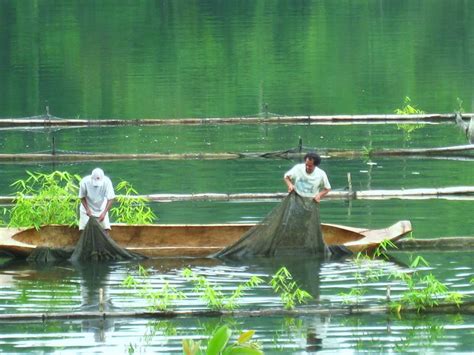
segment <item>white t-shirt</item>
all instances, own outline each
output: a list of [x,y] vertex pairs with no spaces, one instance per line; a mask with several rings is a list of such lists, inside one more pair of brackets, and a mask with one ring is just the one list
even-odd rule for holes
[[321,168],[315,167],[314,171],[310,174],[306,173],[306,167],[305,163],[301,163],[296,165],[286,173],[285,173],[284,177],[289,177],[293,182],[295,186],[296,192],[300,195],[304,197],[309,197],[313,198],[314,196],[325,188],[328,189],[332,189],[326,174]]
[[[87,202],[93,216],[98,217],[105,208],[107,201],[115,198],[115,194],[111,180],[106,176],[103,177],[103,184],[99,186],[93,186],[92,181],[91,174],[82,179],[80,183],[79,194],[79,198],[83,198],[86,197]],[[86,213],[84,206],[80,204],[81,212]]]

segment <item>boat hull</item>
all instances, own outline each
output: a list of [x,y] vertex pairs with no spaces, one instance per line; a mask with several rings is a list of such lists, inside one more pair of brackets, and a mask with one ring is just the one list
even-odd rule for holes
[[[247,231],[255,225],[251,224],[219,224],[197,225],[124,225],[117,224],[112,226],[111,237],[122,247],[149,257],[207,257],[236,242]],[[37,247],[43,247],[67,249],[73,249],[80,237],[80,233],[77,228],[60,225],[46,225],[37,230],[33,228],[25,229],[0,228],[0,250],[17,256],[27,256]],[[330,224],[322,224],[323,237],[326,245],[343,245],[353,252],[369,251],[375,248],[384,240],[396,241],[412,231],[410,221],[400,221],[387,228],[373,230]]]

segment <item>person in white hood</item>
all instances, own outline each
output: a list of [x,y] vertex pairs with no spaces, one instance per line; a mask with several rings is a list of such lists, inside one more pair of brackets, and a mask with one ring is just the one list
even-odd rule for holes
[[81,200],[79,226],[79,230],[83,230],[91,216],[96,217],[98,221],[105,230],[110,230],[111,228],[108,213],[112,205],[115,198],[115,194],[111,180],[105,175],[103,169],[97,168],[93,170],[91,174],[83,178],[80,183],[79,193],[79,197]]

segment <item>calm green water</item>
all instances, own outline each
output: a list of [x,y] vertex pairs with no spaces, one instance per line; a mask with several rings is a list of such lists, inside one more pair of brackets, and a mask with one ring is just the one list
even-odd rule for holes
[[[474,2],[466,0],[282,1],[88,1],[12,0],[0,1],[0,117],[27,117],[45,113],[46,105],[54,116],[74,118],[167,118],[248,116],[267,110],[281,115],[390,113],[402,106],[405,95],[426,112],[444,113],[459,109],[458,97],[465,112],[474,111],[474,47]],[[0,352],[120,353],[180,353],[182,338],[202,337],[220,321],[232,322],[234,329],[254,329],[266,353],[404,352],[469,353],[473,347],[474,318],[470,315],[403,317],[369,315],[360,317],[320,316],[284,319],[280,317],[154,321],[136,319],[30,322],[0,322]],[[0,129],[0,153],[52,152],[52,139],[58,152],[151,153],[178,153],[267,152],[295,148],[301,136],[304,144],[324,153],[325,149],[368,149],[434,147],[467,143],[464,136],[450,123],[427,125],[407,135],[395,125],[277,125],[121,127],[90,127],[47,129]],[[121,179],[131,182],[140,193],[203,193],[284,192],[282,176],[296,161],[280,159],[241,159],[235,160],[126,161],[66,163],[0,163],[0,196],[13,193],[10,183],[26,176],[25,170],[47,172],[62,170],[84,175],[101,165],[116,185]],[[135,263],[104,264],[99,266],[63,264],[42,266],[0,258],[0,313],[98,310],[99,287],[104,289],[110,310],[144,310],[147,302],[119,285],[124,277],[137,268]],[[251,275],[270,276],[283,264],[289,268],[297,281],[315,297],[310,306],[337,307],[344,301],[340,295],[356,285],[354,273],[359,269],[353,260],[335,261],[271,259],[228,264],[212,260],[150,260],[144,265],[153,269],[151,283],[159,288],[166,280],[192,297],[177,304],[180,309],[203,309],[203,304],[179,275],[184,266],[191,266],[228,290]],[[322,201],[322,221],[372,228],[384,227],[404,218],[412,221],[415,238],[474,235],[472,199],[389,200]],[[401,189],[474,185],[473,157],[453,158],[369,158],[346,159],[327,156],[322,163],[335,190],[347,188],[347,173],[351,173],[354,190]],[[220,202],[180,202],[152,204],[160,223],[196,223],[259,222],[278,201]],[[474,271],[472,252],[422,254],[431,264],[427,269],[449,286],[472,300]],[[282,305],[267,286],[262,286],[243,297],[243,308],[262,308]],[[404,286],[386,278],[368,285],[370,291],[359,300],[365,305],[380,304],[389,283],[397,296]],[[367,266],[388,272],[406,270],[411,255],[395,252],[395,259],[382,267],[377,260]]]
[[303,1],[278,0],[132,1],[55,1],[13,0],[0,3],[0,22],[2,26],[0,37],[0,117],[43,114],[48,104],[52,114],[60,117],[103,118],[146,118],[218,117],[248,115],[263,111],[262,106],[267,103],[269,111],[284,114],[390,113],[401,104],[406,95],[427,112],[452,112],[461,98],[468,113],[473,108],[474,54],[474,28],[470,25],[474,11],[474,2],[467,0],[384,0],[362,1],[341,0]]

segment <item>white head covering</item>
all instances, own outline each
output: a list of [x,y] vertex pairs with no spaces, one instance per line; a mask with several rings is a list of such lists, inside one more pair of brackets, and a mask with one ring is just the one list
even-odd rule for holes
[[99,186],[103,185],[104,181],[104,172],[103,170],[99,168],[95,168],[92,172],[91,177],[93,187],[94,186]]

